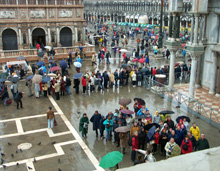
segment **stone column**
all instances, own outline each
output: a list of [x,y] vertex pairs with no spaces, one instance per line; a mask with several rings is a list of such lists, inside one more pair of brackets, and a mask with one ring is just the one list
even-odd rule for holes
[[154,25],[154,17],[152,17],[152,25]]
[[57,47],[59,45],[60,41],[60,31],[58,26],[56,29],[56,37]]
[[28,27],[28,39],[29,45],[32,45],[32,37],[30,27]]
[[213,52],[213,63],[211,68],[212,72],[209,74],[211,78],[210,87],[209,94],[210,94],[214,95],[215,93],[216,82],[217,68],[217,52]]
[[77,27],[75,27],[75,42],[78,42],[78,34]]
[[219,99],[220,95],[220,68],[218,71],[218,75],[217,82],[218,80],[217,85],[216,97],[218,97]]
[[26,5],[28,5],[28,0],[26,0]]
[[205,23],[204,24],[204,19],[202,16],[199,24],[199,31],[200,29],[199,34],[199,45],[203,46],[201,45],[203,45],[202,41],[203,37],[203,26]]
[[0,52],[3,48],[2,39],[2,36],[0,36]]
[[190,40],[190,44],[194,43],[193,42],[193,38],[194,26],[194,16],[192,14],[191,25],[191,31]]
[[186,27],[188,30],[188,22],[190,21],[186,21]]
[[83,27],[82,30],[82,41],[85,42],[85,27]]
[[18,0],[16,0],[16,4],[19,5]]
[[196,75],[197,66],[198,56],[192,56],[192,63],[191,67],[190,80],[189,92],[189,96],[192,98],[194,98],[195,87]]
[[50,27],[48,25],[48,44],[51,45],[51,36]]
[[38,5],[38,0],[36,0],[36,5]]
[[165,27],[165,20],[164,22],[165,18],[163,14],[162,21],[162,27]]
[[170,49],[170,55],[171,53],[170,57],[170,61],[169,76],[169,88],[173,88],[174,84],[175,77],[174,73],[175,61],[175,50],[174,49]]
[[18,34],[19,38],[19,49],[22,48],[22,38],[21,29],[19,25],[18,31],[19,35]]
[[201,78],[200,80],[201,70],[201,57],[199,57],[198,60],[197,65],[196,78],[196,82],[195,86],[196,88],[200,88],[201,84]]
[[198,35],[199,21],[199,16],[197,15],[195,15],[195,29],[194,36],[194,40],[193,44],[196,45],[198,45]]

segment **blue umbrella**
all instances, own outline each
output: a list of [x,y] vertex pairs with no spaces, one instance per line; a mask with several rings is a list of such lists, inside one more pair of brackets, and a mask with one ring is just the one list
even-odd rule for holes
[[46,63],[42,61],[40,61],[35,64],[40,67]]
[[148,140],[152,140],[151,139],[153,136],[155,132],[156,128],[156,126],[154,126],[148,131],[147,136]]
[[35,75],[31,75],[27,77],[26,80],[31,80],[34,76]]
[[78,79],[82,77],[84,75],[82,73],[78,73],[73,76],[74,79]]
[[1,83],[6,81],[6,79],[0,79],[0,81]]
[[60,61],[60,67],[63,69],[67,68],[67,62],[65,60],[61,60],[63,61]]
[[49,77],[43,77],[42,79],[42,83],[48,83],[46,82],[50,81],[51,78]]
[[53,60],[49,60],[50,63],[53,63],[55,61]]

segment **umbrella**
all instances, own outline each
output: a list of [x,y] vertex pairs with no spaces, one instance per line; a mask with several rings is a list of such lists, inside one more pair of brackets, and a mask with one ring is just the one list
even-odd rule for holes
[[147,72],[149,70],[147,68],[143,68],[139,71],[143,72]]
[[138,61],[138,58],[136,58],[131,61],[134,62]]
[[115,129],[116,132],[125,132],[123,133],[130,131],[130,129],[126,126],[122,126]]
[[61,68],[57,66],[53,66],[55,67],[50,68],[50,71],[53,72],[61,69]]
[[158,113],[160,114],[164,114],[162,115],[170,114],[174,114],[174,112],[173,111],[165,110],[160,112]]
[[145,101],[141,98],[135,98],[132,100],[136,101],[137,100],[141,105],[145,105]]
[[52,79],[49,77],[43,77],[42,79],[42,83],[46,83]]
[[121,49],[120,52],[127,52],[127,50],[125,49]]
[[51,50],[51,46],[45,46],[44,48],[49,50],[50,51]]
[[49,63],[53,63],[55,61],[53,60],[49,60]]
[[25,60],[27,58],[23,56],[20,56],[15,59],[20,60]]
[[122,64],[121,67],[125,69],[125,67],[126,69],[128,65],[126,64]]
[[139,31],[139,28],[136,28],[137,31]]
[[50,73],[46,76],[51,77],[56,77],[56,74],[52,73]]
[[121,113],[128,114],[133,114],[134,112],[130,110],[127,109],[123,109],[122,108]]
[[179,145],[175,145],[177,146],[173,147],[170,157],[179,156],[181,153],[181,147],[180,149]]
[[18,82],[19,80],[19,78],[17,77],[10,77],[8,80],[11,82]]
[[31,75],[27,77],[26,80],[31,80],[34,76],[35,75]]
[[78,73],[73,76],[74,79],[78,79],[82,77],[84,75],[82,73]]
[[104,169],[108,168],[113,167],[121,161],[122,161],[123,157],[123,154],[117,151],[114,151],[107,154],[108,155],[103,156],[100,162],[99,166],[103,168]]
[[42,61],[40,61],[35,64],[40,67],[46,63]]
[[6,81],[6,79],[0,79],[0,81],[1,83]]
[[159,124],[155,123],[150,123],[144,126],[145,131],[146,130],[148,130],[151,129],[154,125],[157,129],[158,128],[161,126]]
[[126,53],[127,58],[128,57],[133,56],[133,54],[131,53]]
[[143,59],[139,59],[139,63],[145,63],[145,59],[141,58]]
[[149,29],[145,28],[145,32],[146,31]]
[[35,83],[40,83],[42,80],[42,76],[38,74],[34,75],[34,77],[32,78],[32,82]]
[[123,98],[125,99],[120,99],[119,102],[120,105],[125,106],[131,103],[131,99],[127,98]]
[[79,62],[74,62],[74,66],[78,68],[82,67],[82,64]]
[[45,56],[44,55],[44,51],[40,51],[42,52],[38,52],[38,56],[41,57]]
[[60,67],[63,69],[67,68],[67,62],[65,60],[61,60],[63,61],[60,61]]
[[176,118],[176,122],[179,123],[179,120],[182,119],[183,121],[183,118],[186,118],[186,121],[189,122],[191,121],[189,117],[187,116],[180,116]]
[[150,141],[153,136],[155,132],[156,128],[156,126],[152,126],[154,127],[151,127],[147,134],[147,137]]

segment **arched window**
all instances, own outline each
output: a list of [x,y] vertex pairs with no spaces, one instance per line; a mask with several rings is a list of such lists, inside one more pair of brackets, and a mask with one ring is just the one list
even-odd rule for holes
[[24,32],[23,34],[23,44],[27,44],[26,38],[26,34]]

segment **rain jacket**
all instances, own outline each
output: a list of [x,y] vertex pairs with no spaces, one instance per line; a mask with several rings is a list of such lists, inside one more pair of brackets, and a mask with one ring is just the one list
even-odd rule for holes
[[194,128],[193,125],[190,129],[190,133],[191,131],[192,133],[196,139],[196,141],[198,141],[200,137],[200,130],[196,125],[196,128]]

